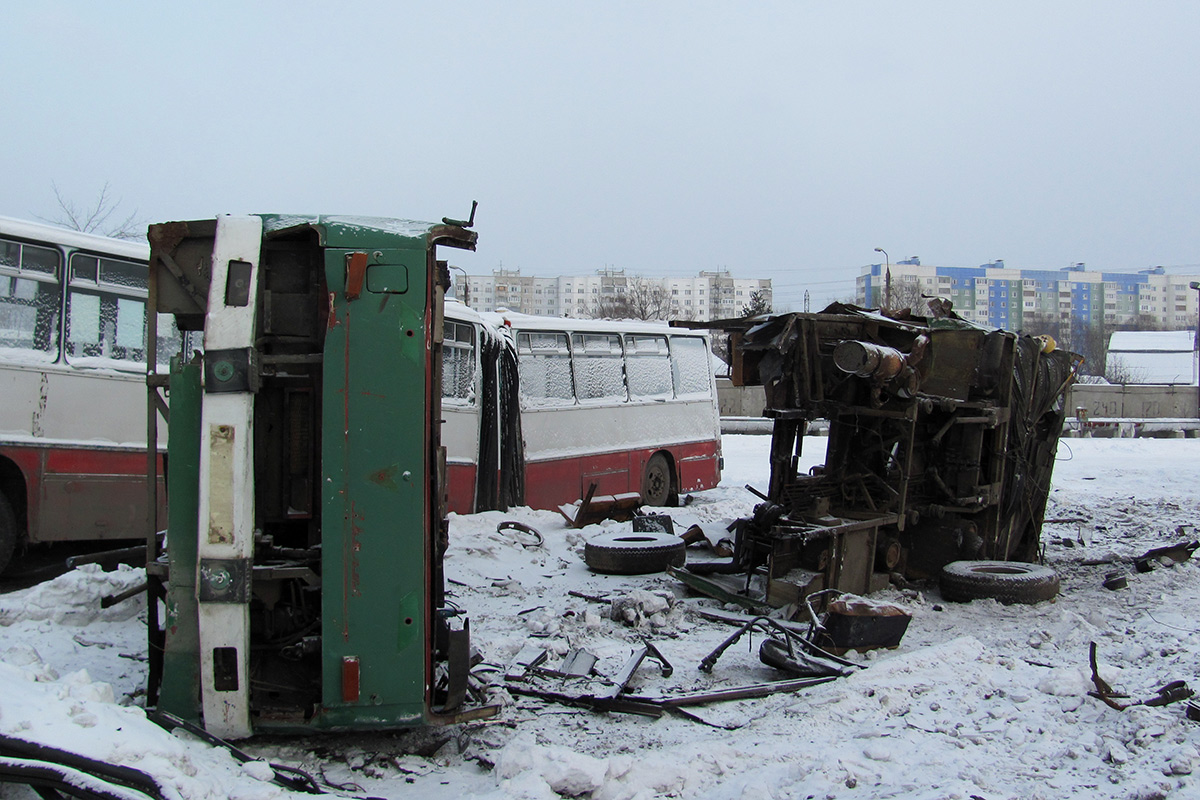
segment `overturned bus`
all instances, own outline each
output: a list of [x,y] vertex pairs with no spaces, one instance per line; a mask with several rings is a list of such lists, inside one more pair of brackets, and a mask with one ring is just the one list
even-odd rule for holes
[[[446,543],[444,457],[440,442],[442,299],[450,280],[438,247],[475,249],[471,220],[434,224],[361,217],[257,215],[151,225],[150,302],[159,313],[173,315],[181,330],[202,333],[203,349],[174,359],[169,375],[149,374],[151,442],[169,391],[168,481],[169,507],[166,555],[158,555],[156,537],[148,535],[150,595],[166,604],[164,621],[151,602],[149,703],[218,735],[237,738],[260,732],[376,728],[460,720],[491,711],[467,706],[467,678],[471,654],[467,621],[443,597],[442,558]],[[150,314],[150,347],[156,347],[156,317]]]
[[[897,318],[854,306],[834,304],[819,313],[799,313],[698,324],[730,333],[733,384],[764,386],[767,416],[773,418],[769,487],[751,518],[740,521],[733,563],[708,570],[765,575],[767,598],[779,606],[825,588],[861,594],[882,588],[892,576],[934,578],[949,563],[962,560],[1035,561],[1057,444],[1065,415],[1062,399],[1083,358],[1055,347],[1051,339],[977,327],[946,310],[937,318]],[[797,467],[806,429],[816,420],[829,421],[825,464],[802,474]]]

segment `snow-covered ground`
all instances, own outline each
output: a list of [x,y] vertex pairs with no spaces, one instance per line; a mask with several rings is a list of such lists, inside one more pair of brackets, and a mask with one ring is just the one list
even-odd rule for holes
[[[1194,562],[1134,575],[1131,560],[1149,548],[1194,537],[1200,503],[1200,442],[1195,440],[1099,439],[1061,442],[1047,519],[1084,518],[1084,523],[1049,523],[1043,532],[1047,562],[1059,571],[1063,589],[1057,601],[1033,606],[943,603],[936,589],[885,591],[880,598],[907,607],[914,617],[900,648],[854,657],[868,667],[852,676],[802,691],[692,708],[695,718],[603,714],[509,695],[499,718],[474,725],[386,734],[255,740],[243,746],[258,756],[304,768],[356,796],[443,798],[772,798],[1200,798],[1200,724],[1186,719],[1183,704],[1115,710],[1092,698],[1088,650],[1096,642],[1102,677],[1133,698],[1149,697],[1162,685],[1179,678],[1200,687],[1200,565]],[[686,594],[667,576],[614,577],[589,573],[581,558],[587,537],[626,529],[613,522],[571,532],[556,513],[521,510],[453,517],[447,570],[453,601],[470,612],[473,640],[491,664],[505,666],[531,637],[556,657],[578,647],[598,655],[597,671],[613,675],[645,637],[653,641],[676,668],[668,679],[648,659],[634,676],[631,691],[646,695],[745,685],[780,678],[744,641],[730,648],[707,675],[696,665],[734,629],[695,614],[716,602]],[[183,735],[166,734],[146,720],[137,706],[145,677],[143,611],[136,600],[100,612],[98,599],[140,581],[139,569],[107,573],[83,567],[46,584],[0,597],[0,732],[142,769],[157,776],[170,794],[186,798],[271,798],[287,794],[263,779],[263,764],[238,765],[229,755]],[[766,487],[768,437],[734,436],[725,438],[726,480],[684,508],[669,510],[679,531],[695,522],[716,539],[728,520],[749,513],[756,499],[742,486]],[[571,589],[585,595],[640,600],[651,607],[634,621],[610,619],[608,604],[570,595]],[[511,518],[533,526],[546,535],[543,547],[526,547],[513,532],[497,533],[497,523]],[[1109,592],[1101,584],[1106,572],[1130,570],[1128,589]],[[810,464],[821,461],[824,439],[809,439]],[[585,690],[564,682],[564,693]]]

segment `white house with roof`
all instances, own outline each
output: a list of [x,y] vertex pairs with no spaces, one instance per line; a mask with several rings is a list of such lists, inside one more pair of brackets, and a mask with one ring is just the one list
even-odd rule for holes
[[1195,331],[1185,330],[1169,331],[1119,331],[1111,334],[1106,363],[1106,375],[1124,377],[1123,382],[1138,384],[1183,385],[1196,385],[1198,372]]

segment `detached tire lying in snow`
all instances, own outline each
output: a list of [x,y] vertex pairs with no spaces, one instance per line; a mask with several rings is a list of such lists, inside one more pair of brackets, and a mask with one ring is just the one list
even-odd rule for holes
[[976,599],[994,599],[1004,604],[1033,604],[1054,598],[1058,593],[1060,584],[1057,574],[1048,567],[1022,562],[998,561],[957,561],[946,565],[941,574],[940,585],[943,598],[949,601],[966,602]]
[[584,559],[589,568],[597,572],[626,575],[645,574],[665,571],[668,566],[682,567],[686,561],[686,544],[681,537],[663,533],[623,533],[600,535],[586,542]]

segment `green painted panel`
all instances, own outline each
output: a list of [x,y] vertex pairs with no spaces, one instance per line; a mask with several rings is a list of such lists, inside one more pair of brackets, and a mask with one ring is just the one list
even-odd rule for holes
[[[420,721],[425,708],[427,615],[427,435],[428,426],[425,286],[427,269],[425,247],[410,249],[383,248],[368,242],[369,270],[406,271],[412,290],[406,294],[376,293],[370,282],[358,299],[346,301],[346,249],[325,250],[326,278],[334,298],[324,352],[322,468],[322,532],[323,684],[322,711],[314,723],[321,727],[388,726]],[[356,657],[360,666],[360,695],[355,703],[343,700],[342,670],[344,657]]]
[[198,722],[200,718],[200,672],[197,607],[195,582],[198,539],[199,469],[202,395],[200,366],[196,364],[181,365],[177,359],[172,360],[170,378],[171,417],[168,450],[168,549],[170,561],[170,576],[166,602],[166,637],[158,708],[190,721]]

